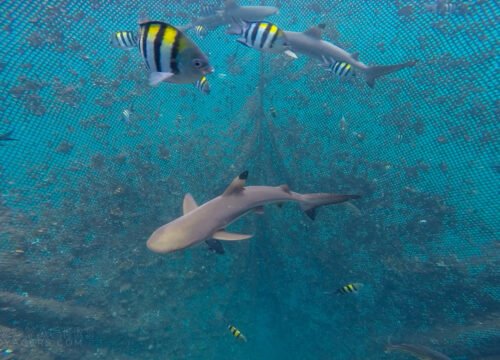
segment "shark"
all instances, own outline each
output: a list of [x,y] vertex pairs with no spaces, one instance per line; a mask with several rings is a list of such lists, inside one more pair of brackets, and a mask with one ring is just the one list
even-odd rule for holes
[[241,6],[234,0],[226,0],[222,8],[214,10],[214,12],[205,16],[201,16],[195,19],[190,23],[179,28],[182,30],[186,30],[198,26],[203,26],[210,29],[214,29],[220,26],[229,25],[237,21],[259,21],[264,19],[279,12],[279,8],[272,6]]
[[317,208],[325,205],[336,204],[359,198],[359,195],[324,193],[301,194],[291,191],[287,185],[274,186],[246,186],[246,181],[248,177],[248,170],[236,177],[221,195],[203,204],[199,207],[190,193],[186,194],[183,201],[183,215],[164,225],[155,230],[147,241],[147,248],[154,252],[164,254],[184,249],[209,239],[228,241],[236,241],[250,239],[254,235],[248,234],[233,233],[226,231],[226,227],[244,215],[252,211],[263,214],[263,206],[272,203],[281,203],[289,201],[298,202],[301,208],[311,219],[315,218]]
[[324,64],[330,62],[344,62],[350,64],[354,69],[363,74],[369,87],[374,88],[376,79],[382,76],[399,71],[405,68],[413,67],[417,61],[410,61],[403,63],[391,65],[375,65],[371,66],[359,61],[359,53],[350,53],[343,49],[329,42],[322,39],[322,33],[325,27],[324,23],[302,32],[284,31],[287,42],[291,50],[319,60]]

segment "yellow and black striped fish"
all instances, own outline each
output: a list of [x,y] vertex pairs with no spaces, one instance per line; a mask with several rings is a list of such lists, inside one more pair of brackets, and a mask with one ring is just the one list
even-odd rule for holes
[[210,85],[205,75],[202,78],[197,81],[196,82],[194,85],[199,91],[203,93],[208,95],[210,92]]
[[178,29],[168,24],[157,21],[148,21],[140,24],[139,43],[139,47],[149,73],[149,81],[150,85],[156,85],[163,81],[175,83],[194,83],[206,74],[213,72],[213,68],[210,66],[208,58],[198,47],[194,42],[193,42]]
[[136,48],[138,44],[138,41],[136,32],[130,31],[117,31],[112,34],[111,39],[111,43],[113,47],[120,48],[126,50],[130,50]]
[[208,35],[208,31],[207,27],[206,27],[202,25],[197,25],[196,27],[195,25],[194,31],[198,38],[203,39]]
[[355,73],[353,68],[351,64],[344,62],[336,61],[335,59],[331,59],[327,60],[327,59],[323,57],[323,62],[324,60],[323,66],[326,70],[333,73],[339,77],[340,78],[347,78],[355,76]]
[[233,23],[227,31],[228,34],[235,34],[241,36],[236,40],[240,43],[246,46],[263,51],[279,53],[284,53],[290,57],[297,58],[296,54],[291,51],[284,32],[277,26],[269,22],[262,21],[252,22],[242,21],[239,23]]
[[232,325],[228,325],[228,328],[234,337],[245,342],[247,342],[247,340],[245,336],[234,326]]
[[361,283],[351,283],[339,288],[336,292],[337,294],[341,294],[356,293],[363,287],[363,284]]

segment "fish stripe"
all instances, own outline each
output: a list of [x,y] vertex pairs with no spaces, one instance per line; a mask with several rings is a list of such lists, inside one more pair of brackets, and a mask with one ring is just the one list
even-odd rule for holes
[[259,28],[257,25],[258,24],[253,24],[253,28],[251,36],[251,40],[250,44],[253,46],[255,46],[255,42]]
[[249,36],[250,28],[251,30],[252,26],[247,26],[245,30],[244,31],[244,36],[246,43],[249,43]]
[[273,26],[274,25],[268,24],[267,24],[261,38],[260,43],[260,48],[268,48],[269,46],[268,40],[270,40],[269,35]]
[[351,283],[350,285],[349,283],[348,288],[350,292],[354,291],[354,289]]
[[171,53],[170,64],[170,68],[172,72],[172,73],[177,74],[180,72],[179,69],[177,59],[180,49],[181,33],[177,31],[175,31],[175,35],[172,47]]
[[142,55],[145,60],[146,66],[148,70],[151,70],[150,65],[148,60],[148,56],[147,51],[148,51],[147,40],[150,27],[150,23],[145,25],[141,26],[141,30],[142,30],[140,42],[141,50]]
[[[166,27],[160,25],[158,31],[155,36],[153,44],[153,53],[154,57],[155,71],[160,72],[167,72],[169,71],[162,66],[162,47],[169,47],[169,44],[164,40],[164,36],[166,31]],[[168,50],[165,54],[166,55],[168,54]]]
[[270,42],[269,48],[272,48],[277,38],[280,33],[281,32],[277,31],[273,34],[273,36]]

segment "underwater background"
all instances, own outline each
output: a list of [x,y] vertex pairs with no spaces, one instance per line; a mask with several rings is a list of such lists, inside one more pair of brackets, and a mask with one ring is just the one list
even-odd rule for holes
[[[301,31],[320,23],[326,24],[324,38],[351,52],[359,51],[362,62],[387,65],[417,59],[417,66],[380,78],[373,90],[360,80],[345,83],[319,67],[316,61],[300,55],[296,61],[242,47],[220,27],[199,40],[191,30],[186,32],[210,58],[216,72],[209,76],[211,95],[204,95],[191,85],[164,84],[150,88],[139,52],[111,48],[109,40],[113,31],[137,29],[137,21],[143,17],[182,26],[198,13],[199,1],[50,1],[0,1],[0,135],[12,131],[16,141],[0,142],[0,308],[0,359],[99,359],[411,359],[409,354],[383,352],[388,343],[410,343],[430,347],[454,359],[500,359],[499,188],[499,108],[498,1],[470,0],[467,13],[443,16],[427,11],[420,0],[385,1],[266,1],[281,11],[268,19],[288,30]],[[355,193],[363,196],[350,205],[321,208],[314,223],[294,204],[266,207],[264,216],[249,214],[230,228],[256,234],[248,241],[224,242],[225,255],[215,254],[204,244],[164,256],[148,251],[144,243],[156,228],[181,215],[182,197],[189,191],[200,204],[220,195],[235,176],[248,169],[248,185],[288,185],[293,191]],[[353,281],[365,284],[358,294],[335,295],[337,289]],[[229,323],[241,330],[249,341],[241,343],[227,331]],[[133,109],[131,121],[123,121],[123,110]]]

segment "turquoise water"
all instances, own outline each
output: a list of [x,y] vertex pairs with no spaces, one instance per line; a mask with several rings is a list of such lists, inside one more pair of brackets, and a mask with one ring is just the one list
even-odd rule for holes
[[[417,59],[417,66],[381,78],[371,90],[359,75],[353,82],[340,81],[303,54],[295,62],[275,54],[264,54],[239,44],[220,27],[199,40],[192,30],[186,32],[208,56],[216,71],[208,76],[212,90],[207,97],[189,84],[149,87],[140,52],[110,48],[109,37],[116,30],[135,30],[140,17],[181,26],[198,12],[198,2],[134,1],[7,1],[1,2],[0,135],[12,130],[15,141],[0,141],[0,322],[0,349],[12,349],[16,359],[411,359],[411,354],[383,352],[388,342],[427,346],[454,359],[499,359],[498,188],[498,53],[494,51],[498,35],[498,4],[492,1],[470,1],[466,14],[440,15],[426,10],[421,1],[281,1],[265,3],[281,8],[279,13],[267,19],[288,30],[301,31],[320,23],[326,24],[324,38],[351,52],[358,52],[363,63],[387,65]],[[181,215],[183,195],[188,192],[201,204],[221,194],[235,176],[248,169],[248,185],[288,185],[293,191],[355,193],[363,196],[351,206],[338,205],[321,208],[314,222],[300,212],[299,205],[267,206],[263,216],[250,213],[229,228],[236,232],[256,234],[250,241],[224,242],[225,255],[215,254],[204,244],[164,256],[147,250],[146,241],[155,229]],[[337,289],[353,281],[365,284],[358,294],[335,295]],[[241,343],[226,328],[231,323],[249,340]],[[130,122],[122,121],[125,108],[134,110]]]

